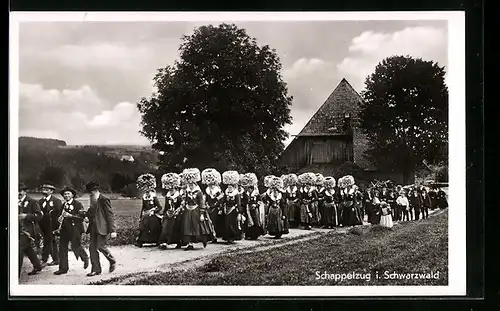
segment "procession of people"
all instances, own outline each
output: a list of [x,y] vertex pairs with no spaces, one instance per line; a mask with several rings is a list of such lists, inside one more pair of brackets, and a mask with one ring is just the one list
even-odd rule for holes
[[[419,186],[400,186],[389,182],[373,184],[362,191],[356,184],[354,177],[349,175],[338,178],[311,172],[278,176],[269,175],[263,178],[264,191],[260,193],[258,179],[255,173],[242,173],[232,170],[221,173],[211,167],[206,169],[188,168],[179,173],[166,173],[161,178],[161,187],[164,192],[164,201],[157,193],[156,177],[152,174],[142,174],[137,180],[137,187],[141,194],[142,201],[135,245],[141,247],[146,244],[153,244],[164,250],[172,248],[190,250],[207,247],[210,243],[234,244],[241,240],[256,240],[266,235],[279,239],[288,234],[291,227],[301,229],[347,227],[363,225],[365,220],[370,224],[391,228],[395,222],[425,219],[429,214],[429,209],[448,207],[446,195],[442,189]],[[45,196],[38,202],[28,197],[24,185],[19,186],[19,221],[20,229],[19,252],[19,273],[25,254],[34,266],[29,275],[38,274],[47,263],[49,255],[53,258],[49,265],[58,265],[59,269],[54,274],[59,275],[68,273],[68,244],[77,258],[82,260],[84,270],[91,264],[90,276],[102,274],[99,252],[109,261],[109,271],[113,272],[116,267],[116,260],[106,246],[108,236],[117,237],[111,200],[101,194],[97,183],[91,182],[85,186],[90,198],[90,206],[87,212],[76,198],[77,192],[70,187],[64,187],[60,193],[64,199],[63,203],[52,195],[56,188],[50,184],[41,185]],[[43,252],[40,260],[35,250],[35,229],[37,225],[43,228]],[[90,234],[90,257],[82,246],[82,236],[85,232]],[[88,221],[88,228],[83,227]]]

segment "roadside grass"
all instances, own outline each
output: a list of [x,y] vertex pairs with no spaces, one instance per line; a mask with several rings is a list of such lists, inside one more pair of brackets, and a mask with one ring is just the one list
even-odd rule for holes
[[[250,253],[222,254],[214,257],[202,266],[184,271],[178,271],[149,273],[143,277],[133,277],[129,282],[123,281],[119,284],[134,285],[246,285],[250,286],[295,285],[367,285],[372,286],[395,285],[448,285],[448,216],[445,212],[425,220],[403,223],[389,229],[378,226],[363,226],[350,229],[347,234],[328,233],[317,238],[302,242]],[[438,279],[390,278],[390,274],[394,272],[399,274],[428,273],[439,272]],[[342,281],[329,278],[323,279],[317,277],[325,272],[329,274],[350,274],[355,273],[366,277],[363,279],[346,279]],[[104,283],[113,285],[113,281]],[[369,281],[365,278],[370,275]]]

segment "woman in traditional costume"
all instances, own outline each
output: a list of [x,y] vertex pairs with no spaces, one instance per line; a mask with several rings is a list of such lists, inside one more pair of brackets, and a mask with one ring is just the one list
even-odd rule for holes
[[350,174],[342,178],[340,187],[344,189],[341,190],[342,201],[343,219],[343,226],[350,226],[361,225],[362,223],[361,215],[359,209],[359,204],[358,188],[355,184],[354,178]]
[[194,250],[194,243],[202,243],[204,248],[206,247],[208,238],[213,235],[205,225],[206,210],[205,205],[204,196],[200,188],[197,183],[201,180],[201,175],[199,169],[195,168],[187,168],[189,169],[184,169],[181,177],[186,185],[186,189],[183,196],[183,200],[182,204],[184,211],[182,219],[182,241],[188,244],[185,250]]
[[389,187],[388,193],[387,202],[389,205],[391,213],[391,220],[394,220],[395,218],[395,214],[396,198],[397,198],[394,192],[394,188],[392,186],[390,189]]
[[303,227],[307,230],[311,230],[314,219],[313,217],[315,212],[317,209],[317,193],[313,187],[316,181],[316,174],[312,173],[303,173],[298,176],[298,180],[301,186],[300,191],[300,205],[301,203],[300,212],[300,220]]
[[222,205],[224,194],[220,186],[222,181],[221,174],[216,170],[212,168],[208,168],[202,171],[202,183],[206,185],[205,194],[205,206],[207,210],[209,219],[215,233],[212,239],[212,243],[217,243],[217,238],[221,238],[223,236],[224,224],[224,218],[222,214]]
[[225,193],[223,204],[223,212],[224,222],[223,239],[229,244],[241,239],[243,230],[242,225],[243,220],[242,215],[241,199],[238,188],[240,176],[237,171],[227,171],[222,174],[223,183],[227,186]]
[[284,195],[288,210],[288,222],[291,227],[298,227],[300,223],[300,195],[299,197],[300,192],[297,186],[298,182],[298,178],[296,174],[291,173],[284,176],[283,180],[286,190]]
[[325,223],[323,218],[324,198],[324,194],[325,188],[323,185],[324,181],[324,177],[321,173],[316,173],[316,181],[314,187],[317,193],[317,208],[315,212],[314,214],[313,212],[313,225],[316,226],[325,225]]
[[161,249],[167,249],[168,245],[176,244],[176,248],[181,248],[182,244],[182,215],[181,211],[182,197],[179,190],[180,186],[180,176],[175,173],[168,173],[163,175],[161,179],[163,188],[167,190],[165,197],[165,207],[163,213],[162,231],[161,232],[159,241]]
[[267,229],[268,234],[275,237],[277,239],[281,238],[282,235],[289,233],[287,215],[288,215],[287,206],[284,198],[282,193],[283,185],[283,180],[278,177],[274,177],[270,182],[270,186],[271,192],[269,196],[268,208],[267,217],[268,218]]
[[154,175],[150,174],[143,174],[138,177],[137,182],[137,189],[143,193],[142,200],[141,217],[139,229],[139,234],[136,242],[136,246],[141,247],[145,244],[151,244],[153,243],[159,245],[159,239],[162,228],[162,208],[160,201],[156,195],[156,179]]
[[244,211],[246,217],[245,228],[245,235],[247,239],[254,240],[265,233],[263,228],[261,207],[262,209],[263,207],[259,202],[260,195],[257,186],[258,181],[257,176],[253,173],[246,173],[240,178],[241,184],[245,190],[242,195],[242,207]]
[[446,194],[441,188],[439,188],[436,195],[437,201],[437,207],[440,209],[444,209],[448,208],[448,202]]
[[377,189],[373,190],[373,192],[371,206],[371,218],[369,222],[371,224],[378,224],[380,223],[381,213],[381,202],[379,198],[379,191],[380,190]]
[[332,229],[339,224],[337,214],[338,216],[337,209],[337,205],[336,198],[337,198],[335,189],[336,183],[335,179],[329,176],[324,178],[324,182],[323,184],[325,188],[324,192],[323,201],[324,205],[323,210],[323,222],[326,229]]

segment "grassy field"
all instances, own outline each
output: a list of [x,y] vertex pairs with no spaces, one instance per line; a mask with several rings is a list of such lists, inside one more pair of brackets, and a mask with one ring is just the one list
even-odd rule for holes
[[[137,278],[126,284],[133,285],[303,285],[367,285],[371,286],[392,285],[448,285],[448,216],[446,212],[440,215],[422,221],[405,223],[390,230],[379,226],[365,226],[352,229],[346,234],[329,234],[305,242],[252,253],[225,255],[220,255],[201,267],[185,271],[164,272]],[[420,274],[431,273],[437,279],[415,279],[415,275],[409,277],[403,274]],[[323,273],[330,274],[345,274],[345,279],[321,279]]]

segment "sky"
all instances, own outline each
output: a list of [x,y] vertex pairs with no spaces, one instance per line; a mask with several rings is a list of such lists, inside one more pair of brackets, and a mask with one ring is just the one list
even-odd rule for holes
[[[150,96],[153,91],[152,79],[157,69],[170,65],[178,58],[178,51],[182,35],[190,35],[196,27],[212,22],[22,22],[19,27],[19,135],[66,140],[69,145],[96,144],[149,144],[148,140],[140,135],[140,115],[135,105],[141,98]],[[248,35],[256,38],[259,45],[266,44],[275,49],[282,62],[282,75],[294,100],[290,111],[294,122],[284,128],[290,135],[296,135],[324,102],[342,79],[346,78],[359,93],[363,90],[366,77],[374,71],[376,65],[385,58],[394,55],[408,55],[434,61],[447,69],[447,21],[290,21],[234,22],[237,26],[246,29]],[[292,136],[285,143],[291,142]]]

